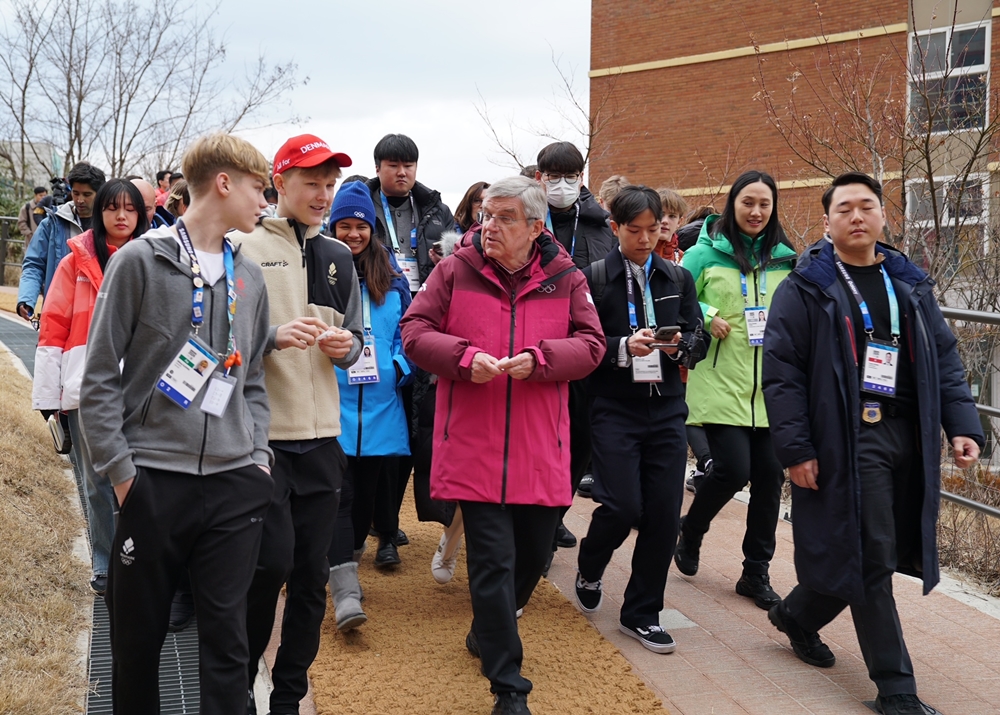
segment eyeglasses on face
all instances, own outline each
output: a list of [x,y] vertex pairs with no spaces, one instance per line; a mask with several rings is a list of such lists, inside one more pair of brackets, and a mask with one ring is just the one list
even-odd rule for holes
[[575,185],[580,180],[581,174],[579,173],[551,173],[545,172],[543,176],[546,183],[551,186],[554,186],[564,180],[571,185]]
[[515,223],[521,221],[530,221],[535,220],[529,217],[523,218],[517,218],[505,215],[495,215],[482,211],[477,214],[477,219],[481,225],[485,226],[489,221],[494,220],[502,227],[510,227]]

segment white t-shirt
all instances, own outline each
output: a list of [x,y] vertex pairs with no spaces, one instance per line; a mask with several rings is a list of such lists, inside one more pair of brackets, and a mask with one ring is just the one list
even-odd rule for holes
[[[212,286],[222,277],[225,275],[224,256],[223,252],[215,253],[209,253],[195,249],[195,253],[201,268],[201,274],[203,279],[207,285]],[[183,252],[184,248],[179,238],[175,235],[175,239]]]

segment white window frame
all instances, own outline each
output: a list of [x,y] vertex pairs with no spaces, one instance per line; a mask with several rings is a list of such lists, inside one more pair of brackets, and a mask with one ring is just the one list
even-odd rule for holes
[[[983,20],[964,24],[917,31],[909,33],[907,64],[907,111],[908,123],[913,121],[911,102],[916,78],[926,82],[945,78],[950,79],[970,75],[985,75],[985,94],[982,126],[953,129],[949,128],[929,132],[933,135],[940,135],[966,131],[982,131],[989,122],[990,110],[990,73],[992,33],[992,17]],[[983,29],[985,33],[984,63],[973,66],[954,68],[950,67],[953,35],[961,31]],[[946,39],[945,70],[927,73],[918,77],[914,73],[911,64],[918,46],[917,39],[944,32]]]
[[[983,230],[982,243],[982,250],[984,257],[991,249],[989,231],[989,210],[991,195],[991,174],[987,172],[977,172],[968,174],[965,180],[967,184],[979,181],[981,192],[982,212],[977,216],[968,216],[960,219],[959,229],[969,226],[981,226]],[[935,187],[941,187],[942,200],[939,206],[942,228],[955,229],[955,218],[949,208],[948,189],[963,177],[956,175],[934,176]],[[911,190],[914,186],[922,184],[926,187],[929,183],[926,178],[916,178],[905,181],[907,223],[924,230],[934,228],[934,217],[923,219],[916,218],[918,203],[911,200]],[[907,252],[912,258],[914,252],[912,248]],[[959,266],[952,266],[956,271]]]

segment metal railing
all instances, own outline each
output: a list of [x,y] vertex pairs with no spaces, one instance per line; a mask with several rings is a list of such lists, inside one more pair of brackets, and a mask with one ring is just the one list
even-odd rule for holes
[[[941,311],[944,317],[951,320],[1000,326],[1000,314],[994,313],[953,308],[941,306]],[[946,500],[962,506],[993,517],[1000,518],[1000,509],[982,503],[965,497],[948,492],[942,489],[941,497]],[[1000,419],[1000,408],[977,403],[976,407],[981,414]]]
[[24,240],[17,228],[17,219],[13,217],[0,216],[0,286],[6,285],[6,270],[7,266],[21,268],[21,260],[12,261],[8,260],[11,254],[11,247],[18,245],[22,246],[22,256],[23,252]]

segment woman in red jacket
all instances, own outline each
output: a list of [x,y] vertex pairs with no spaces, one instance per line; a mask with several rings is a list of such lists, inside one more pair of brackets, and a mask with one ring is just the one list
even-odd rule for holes
[[95,201],[93,228],[68,241],[68,252],[59,265],[45,298],[35,362],[33,393],[33,408],[41,411],[44,419],[58,411],[67,413],[72,443],[72,459],[79,485],[86,484],[88,518],[92,547],[93,570],[91,585],[96,594],[103,595],[106,585],[109,557],[114,528],[113,511],[115,504],[110,482],[94,473],[79,418],[80,390],[86,356],[86,342],[96,300],[108,261],[113,253],[128,241],[148,231],[148,222],[141,193],[131,182],[113,178],[99,189]]
[[524,177],[514,177],[493,183],[484,194],[482,231],[433,270],[401,322],[404,351],[418,366],[438,376],[430,493],[436,499],[458,501],[463,512],[474,623],[465,643],[481,661],[496,698],[493,713],[527,713],[526,698],[532,684],[520,674],[522,654],[515,612],[526,604],[547,560],[562,507],[571,504],[568,396],[568,381],[585,378],[597,365],[605,353],[604,336],[585,281],[564,249],[543,232],[546,201],[540,184]]

